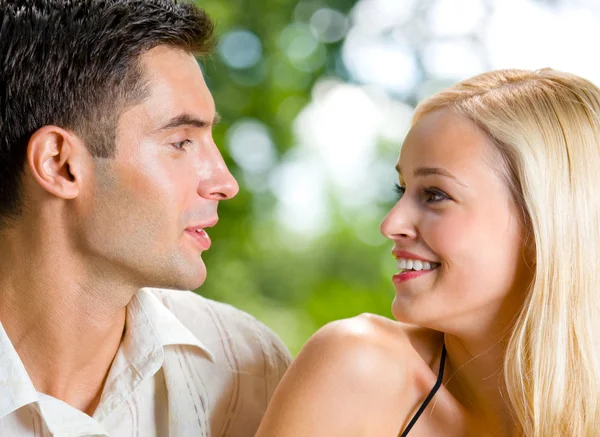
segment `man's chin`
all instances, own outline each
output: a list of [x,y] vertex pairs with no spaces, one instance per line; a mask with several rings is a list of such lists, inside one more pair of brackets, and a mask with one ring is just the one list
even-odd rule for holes
[[206,279],[206,274],[201,278],[196,279],[198,280],[192,281],[187,285],[188,286],[182,287],[182,289],[189,290],[194,290],[201,287],[204,283]]
[[203,285],[207,276],[207,270],[203,260],[197,253],[193,257],[186,253],[176,253],[174,254],[153,260],[141,268],[139,265],[133,266],[138,268],[134,270],[136,279],[144,287],[173,289],[186,290],[193,290]]
[[182,278],[178,278],[178,281],[174,281],[171,286],[166,288],[178,289],[183,290],[193,290],[198,288],[202,286],[206,279],[206,272],[204,271],[202,275],[197,275],[196,277]]
[[155,280],[151,280],[147,281],[147,286],[154,288],[161,288],[183,290],[193,290],[202,286],[206,279],[207,273],[205,267],[194,271],[181,271],[164,276],[160,278],[151,278]]

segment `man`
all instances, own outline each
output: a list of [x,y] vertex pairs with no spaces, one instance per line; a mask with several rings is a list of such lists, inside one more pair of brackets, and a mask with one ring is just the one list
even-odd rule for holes
[[0,436],[253,436],[270,397],[289,362],[289,353],[276,336],[253,318],[229,306],[206,300],[186,290],[201,286],[207,273],[200,254],[211,245],[206,230],[217,223],[217,203],[234,197],[239,189],[213,141],[211,129],[218,115],[194,56],[210,53],[212,24],[204,12],[192,5],[163,0],[0,0]]

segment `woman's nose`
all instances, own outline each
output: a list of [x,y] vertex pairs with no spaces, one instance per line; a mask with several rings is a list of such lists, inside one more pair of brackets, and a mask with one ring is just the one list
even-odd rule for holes
[[415,238],[417,235],[414,218],[408,205],[401,198],[388,213],[380,225],[380,232],[387,238],[391,240],[402,238]]

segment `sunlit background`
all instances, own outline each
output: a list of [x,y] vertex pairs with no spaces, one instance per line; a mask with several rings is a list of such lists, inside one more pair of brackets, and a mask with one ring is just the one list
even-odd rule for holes
[[209,272],[208,280],[198,293],[245,309],[276,331],[294,354],[315,330],[329,321],[370,311],[389,317],[393,293],[391,277],[395,270],[390,243],[379,234],[379,224],[394,201],[394,165],[415,104],[425,97],[454,82],[491,69],[551,67],[573,72],[600,84],[600,63],[596,46],[600,38],[600,0],[328,0],[314,1],[280,0],[197,0],[216,22],[220,45],[212,56],[201,63],[223,121],[214,135],[242,189],[236,198],[220,205],[220,222],[211,233],[214,245],[205,256]]

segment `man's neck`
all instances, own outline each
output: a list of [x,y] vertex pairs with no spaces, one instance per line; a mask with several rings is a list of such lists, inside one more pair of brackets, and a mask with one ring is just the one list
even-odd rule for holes
[[111,284],[106,277],[95,277],[84,263],[74,257],[73,252],[61,247],[56,238],[39,236],[36,244],[24,240],[22,234],[14,233],[1,236],[3,249],[0,255],[0,321],[21,359],[37,391],[53,396],[91,415],[98,404],[105,380],[122,338],[126,316],[126,306],[135,292],[134,288],[125,290],[122,284]]

